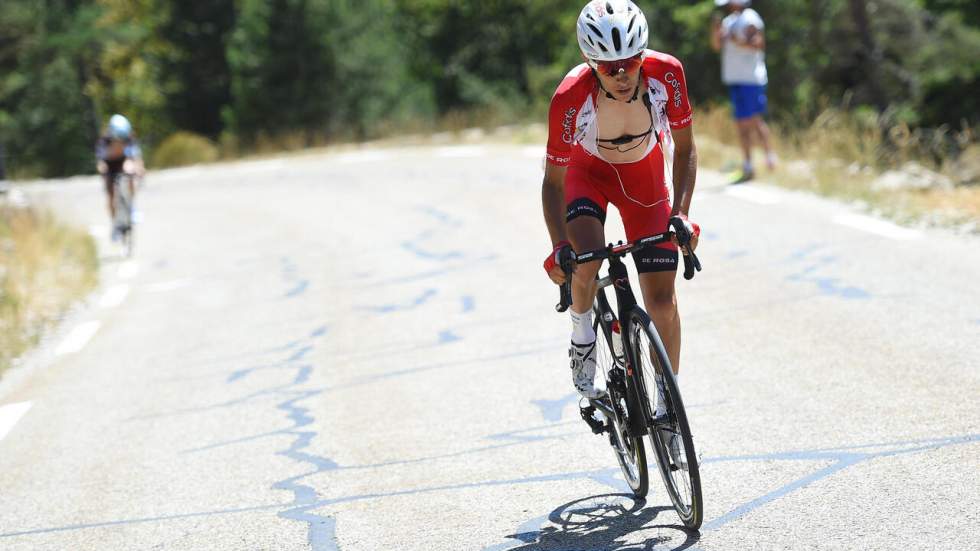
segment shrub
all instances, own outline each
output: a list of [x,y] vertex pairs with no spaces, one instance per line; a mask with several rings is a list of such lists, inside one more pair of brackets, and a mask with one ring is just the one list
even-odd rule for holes
[[152,159],[154,168],[162,168],[212,162],[218,158],[219,154],[216,145],[205,137],[190,132],[180,131],[169,136],[157,147]]

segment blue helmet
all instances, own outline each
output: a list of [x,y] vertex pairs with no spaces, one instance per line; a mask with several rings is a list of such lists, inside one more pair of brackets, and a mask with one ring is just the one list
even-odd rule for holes
[[129,139],[132,133],[132,126],[129,120],[124,116],[120,114],[114,114],[110,119],[108,125],[108,133],[113,138],[121,140]]

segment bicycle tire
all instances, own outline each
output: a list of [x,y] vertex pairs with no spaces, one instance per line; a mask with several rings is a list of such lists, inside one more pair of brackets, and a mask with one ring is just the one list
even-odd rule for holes
[[615,418],[607,420],[612,423],[608,430],[610,445],[613,449],[625,480],[636,498],[645,498],[649,488],[649,474],[643,438],[630,435],[629,422],[623,391],[629,392],[629,389],[617,388],[621,385],[610,381],[610,372],[616,365],[612,351],[611,341],[606,328],[598,323],[599,316],[597,313],[595,325],[597,335],[596,348],[597,367],[601,369],[607,383],[607,391]]
[[116,217],[114,224],[120,233],[121,242],[124,256],[128,258],[132,257],[133,251],[133,232],[132,209],[132,199],[129,193],[128,186],[129,182],[123,182],[123,175],[116,175],[114,182],[115,188],[115,194],[114,192]]
[[[666,490],[680,519],[687,528],[694,530],[700,528],[703,518],[703,502],[698,461],[682,398],[661,339],[648,315],[639,307],[631,312],[628,329],[635,385],[640,392],[651,422],[649,429],[650,440]],[[684,447],[687,469],[674,464],[664,437],[664,431],[680,434]],[[659,374],[663,381],[666,414],[658,418],[654,418],[656,385],[653,374]],[[641,354],[645,350],[650,350],[651,354]]]

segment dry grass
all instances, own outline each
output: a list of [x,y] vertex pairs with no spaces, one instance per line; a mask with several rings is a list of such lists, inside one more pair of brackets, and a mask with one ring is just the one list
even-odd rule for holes
[[[782,186],[866,204],[871,209],[904,223],[923,223],[945,226],[957,226],[973,232],[980,232],[980,186],[976,179],[980,171],[980,145],[974,142],[976,136],[968,128],[958,132],[946,132],[941,143],[934,135],[910,133],[907,127],[893,126],[886,131],[888,137],[882,136],[882,119],[866,112],[849,113],[829,108],[818,117],[810,127],[800,131],[789,132],[775,124],[770,124],[774,146],[782,161],[773,175],[761,174],[763,180]],[[740,165],[741,157],[735,126],[727,105],[699,110],[696,125],[700,164],[707,167],[722,170],[736,169]],[[886,172],[910,182],[924,178],[936,183],[918,189],[911,187],[892,188],[880,185]],[[956,160],[944,159],[940,153],[950,142],[964,148]]]
[[21,208],[0,206],[0,372],[19,355],[36,342],[45,329],[58,320],[72,303],[93,289],[97,281],[97,259],[95,246],[90,236],[80,231],[58,224],[50,213]]

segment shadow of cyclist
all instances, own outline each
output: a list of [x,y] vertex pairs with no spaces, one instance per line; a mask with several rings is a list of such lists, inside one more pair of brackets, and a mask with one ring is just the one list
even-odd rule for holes
[[678,551],[689,548],[699,541],[700,534],[688,531],[681,524],[650,524],[662,513],[672,513],[672,507],[644,507],[646,502],[629,494],[602,494],[573,501],[560,506],[550,513],[548,521],[540,530],[510,535],[509,538],[525,541],[525,545],[506,548],[510,551],[567,551],[573,549],[577,551]]

